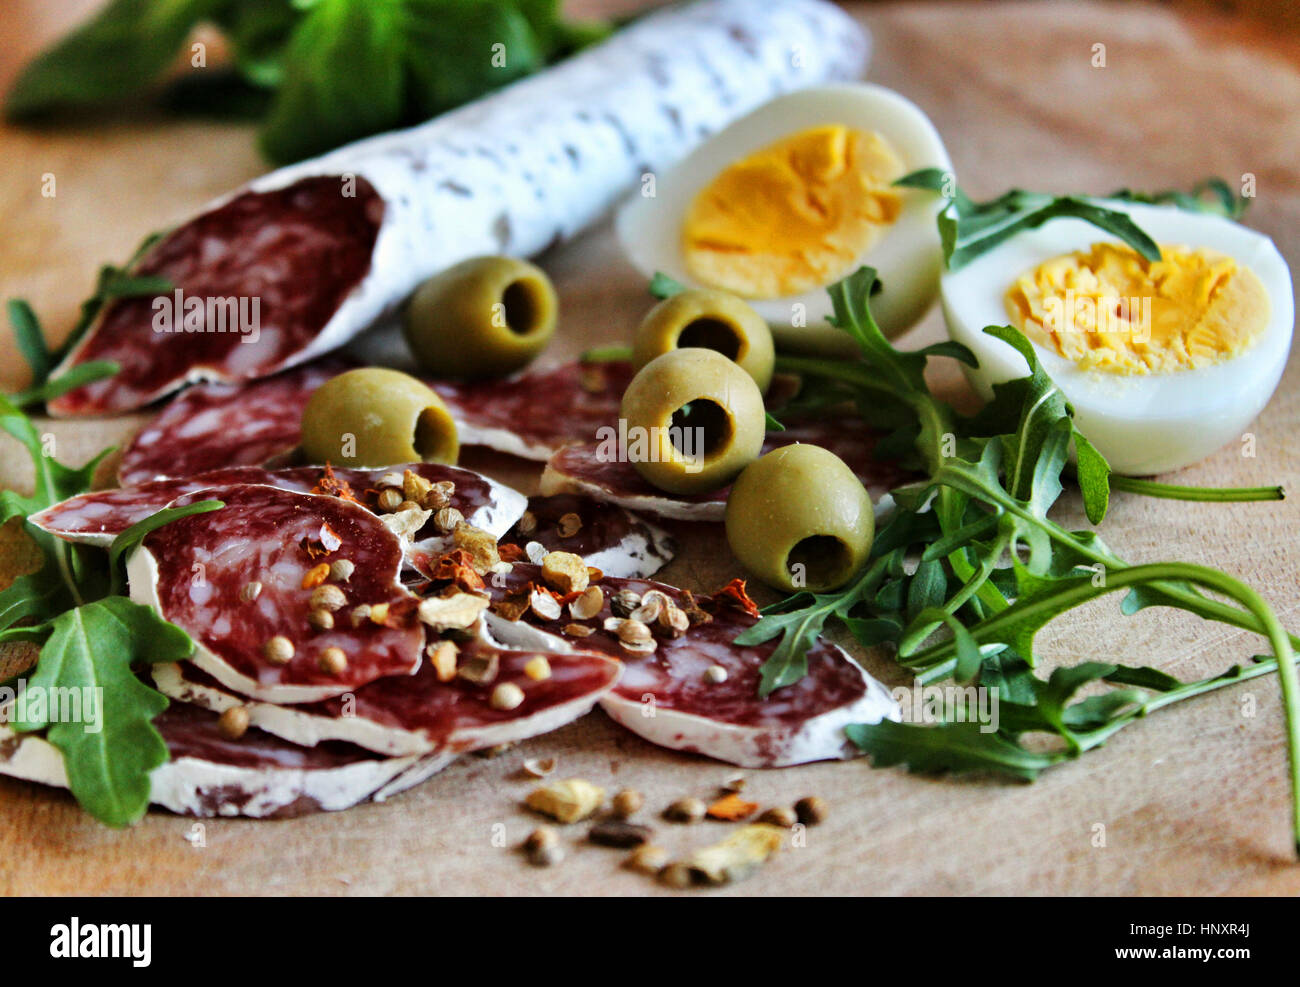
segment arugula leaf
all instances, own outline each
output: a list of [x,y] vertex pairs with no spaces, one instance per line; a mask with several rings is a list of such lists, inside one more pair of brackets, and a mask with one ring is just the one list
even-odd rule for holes
[[1220,178],[1212,177],[1199,183],[1188,193],[1175,190],[1165,190],[1154,193],[1136,192],[1129,189],[1119,189],[1107,198],[1153,205],[1174,205],[1182,210],[1220,215],[1233,220],[1239,219],[1249,206],[1251,199],[1234,193],[1228,183]]
[[673,296],[687,290],[685,285],[665,273],[656,271],[650,282],[648,289],[651,295],[662,300]]
[[168,68],[194,26],[211,15],[224,0],[113,0],[95,16],[26,66],[6,96],[5,112],[10,119],[29,119],[59,111],[116,102],[153,82]]
[[112,581],[110,592],[116,593],[121,591],[120,568],[119,563],[123,557],[137,547],[150,533],[178,519],[220,509],[225,506],[223,501],[209,499],[177,507],[168,507],[160,510],[128,527],[114,538],[109,548],[109,565]]
[[1030,751],[996,732],[984,732],[978,722],[969,721],[924,725],[882,720],[874,724],[853,724],[845,728],[845,734],[860,750],[870,755],[873,767],[881,768],[903,764],[912,773],[965,772],[992,772],[1010,775],[1028,781],[1035,780],[1041,772],[1063,760],[1063,753]]
[[68,371],[51,380],[47,380],[42,384],[8,396],[10,403],[18,408],[24,408],[44,403],[92,382],[114,376],[121,369],[118,363],[111,361],[89,361],[71,367]]
[[1109,464],[1105,458],[1083,434],[1074,428],[1073,439],[1076,456],[1076,476],[1081,492],[1087,517],[1092,524],[1097,525],[1103,521],[1108,509],[1110,490],[1117,478],[1112,475]]
[[[1078,196],[1057,196],[1014,189],[995,199],[979,204],[956,189],[937,217],[946,263],[950,270],[956,270],[1019,233],[1038,228],[1055,218],[1081,219],[1119,238],[1148,260],[1157,261],[1161,256],[1157,244],[1123,212],[1109,207],[1099,200]],[[896,186],[921,189],[947,194],[952,176],[938,169],[926,168],[894,181]]]
[[37,571],[18,576],[0,594],[0,635],[27,619],[35,620],[38,625],[45,623],[54,616],[73,607],[74,603],[66,585],[54,566],[46,563]]
[[24,696],[70,696],[73,689],[82,700],[83,714],[90,703],[99,711],[98,723],[56,721],[47,705],[44,716],[33,713],[34,702],[25,703],[27,716],[12,724],[22,732],[46,730],[46,739],[62,752],[70,790],[85,809],[110,826],[126,826],[141,817],[149,805],[149,773],[168,759],[167,747],[150,721],[168,705],[165,697],[140,681],[131,669],[135,663],[179,661],[189,657],[194,644],[183,630],[164,621],[154,610],[116,595],[75,608],[54,618],[34,674],[29,677]]
[[24,299],[11,299],[6,303],[9,320],[13,329],[17,346],[32,371],[34,386],[39,386],[45,382],[54,366],[40,323],[30,305]]

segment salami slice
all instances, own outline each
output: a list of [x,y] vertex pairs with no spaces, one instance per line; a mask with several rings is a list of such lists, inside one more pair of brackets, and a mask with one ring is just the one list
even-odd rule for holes
[[[635,511],[671,519],[693,521],[723,521],[729,487],[698,495],[672,495],[649,484],[610,442],[588,443],[561,447],[548,461],[540,483],[542,494],[578,493]],[[799,442],[822,446],[838,455],[864,483],[880,511],[883,505],[893,504],[884,494],[917,476],[873,455],[881,435],[856,416],[789,421],[784,431],[767,433],[762,452]]]
[[[301,747],[254,728],[235,741],[224,737],[217,727],[218,715],[198,707],[174,703],[153,721],[169,748],[171,760],[151,772],[151,802],[178,814],[200,817],[291,817],[313,812],[345,809],[367,800],[382,801],[429,778],[456,758],[452,753],[388,758],[346,743],[332,742],[310,747]],[[60,751],[37,734],[18,734],[0,724],[0,774],[62,788],[69,787]]]
[[131,440],[117,469],[121,485],[187,476],[233,466],[263,466],[285,457],[299,446],[301,412],[308,398],[322,383],[353,365],[333,358],[309,364],[251,384],[207,384],[190,388],[172,401]]
[[[543,621],[532,608],[511,621],[506,608],[540,580],[540,569],[521,563],[504,579],[491,583],[496,604],[488,619],[493,636],[516,647],[568,647],[608,654],[624,662],[624,672],[617,685],[599,701],[603,710],[620,724],[658,746],[702,754],[742,766],[773,767],[854,756],[855,750],[842,733],[846,724],[898,718],[899,710],[888,692],[836,645],[821,639],[808,651],[808,673],[796,683],[759,699],[760,668],[777,646],[776,640],[748,648],[734,645],[734,638],[757,621],[735,595],[726,591],[700,599],[676,588],[647,580],[599,579],[605,602],[596,615],[579,620],[568,610],[557,620]],[[654,650],[636,651],[625,645],[611,622],[616,604],[624,618],[630,612],[620,604],[648,602],[647,595],[665,597],[689,618],[689,628],[673,637],[650,612],[640,611],[653,629]],[[575,623],[587,629],[575,634]]]
[[[457,644],[461,666],[494,663],[497,669],[490,682],[476,683],[459,676],[442,683],[432,663],[426,661],[415,675],[380,678],[346,697],[316,703],[287,706],[245,700],[190,663],[152,666],[155,684],[165,695],[218,711],[243,705],[256,727],[299,744],[311,745],[342,740],[388,755],[467,752],[519,741],[551,731],[587,713],[617,679],[622,669],[618,662],[593,654],[543,653],[548,672],[543,679],[533,679],[525,669],[540,653],[501,649],[481,639]],[[518,689],[523,698],[514,709],[495,708],[491,697],[500,685]]]
[[[196,641],[193,661],[232,690],[271,702],[313,702],[352,691],[384,675],[411,675],[419,667],[425,635],[416,615],[417,600],[398,580],[403,555],[400,542],[369,510],[336,497],[305,494],[258,484],[210,487],[177,499],[176,505],[204,499],[220,499],[226,506],[212,512],[184,517],[151,533],[129,560],[127,572],[132,600],[153,606],[167,620],[185,629]],[[323,607],[312,600],[324,586],[333,587],[332,627],[321,628],[308,621],[314,611]],[[354,563],[349,579],[314,580],[308,573],[341,558]],[[321,669],[326,649],[339,649],[347,667],[332,672]],[[360,606],[371,607],[371,616],[354,612]]]
[[[210,471],[180,479],[158,480],[75,496],[29,517],[31,524],[67,541],[105,546],[126,529],[162,509],[177,498],[212,486],[251,483],[308,493],[324,489],[321,482],[328,476],[345,487],[365,506],[377,512],[377,488],[386,477],[409,470],[432,483],[448,482],[454,485],[449,505],[459,510],[467,522],[499,537],[522,515],[527,500],[520,493],[479,474],[459,468],[428,463],[416,463],[378,469],[334,469],[327,474],[319,467],[298,467],[270,470],[259,467],[235,467]],[[430,522],[414,535],[412,547],[425,551],[439,550],[447,541]]]
[[567,551],[581,556],[590,565],[610,576],[630,578],[651,576],[673,558],[676,550],[675,541],[667,532],[619,506],[572,494],[529,497],[527,513],[499,540],[505,544],[515,544],[523,548],[535,544],[547,551]]
[[[142,258],[137,270],[168,278],[200,311],[180,332],[157,331],[158,303],[166,309],[171,296],[111,301],[59,370],[93,359],[115,359],[127,369],[116,377],[68,393],[48,404],[54,415],[103,414],[141,407],[189,382],[259,378],[337,348],[397,306],[427,277],[469,256],[492,253],[532,255],[583,230],[646,174],[671,166],[703,138],[776,94],[830,80],[860,76],[869,47],[862,31],[843,11],[821,0],[760,4],[746,0],[712,0],[647,16],[585,53],[421,126],[367,140],[264,176],[166,236]],[[215,305],[231,301],[237,314],[259,304],[260,332],[221,332]]]
[[633,375],[632,365],[625,361],[590,363],[573,361],[548,370],[532,371],[504,379],[460,383],[444,381],[429,382],[452,411],[462,444],[482,446],[527,459],[545,461],[557,450],[570,444],[596,440],[600,428],[617,425],[622,395]]

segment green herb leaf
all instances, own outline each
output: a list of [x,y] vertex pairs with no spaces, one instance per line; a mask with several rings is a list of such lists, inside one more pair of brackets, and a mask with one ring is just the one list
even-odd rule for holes
[[260,137],[261,150],[274,162],[285,163],[305,158],[371,133],[397,128],[403,119],[405,46],[401,28],[402,5],[389,0],[360,4],[347,0],[317,0],[294,30],[283,60],[283,79]]
[[54,365],[41,325],[30,305],[24,299],[10,299],[7,303],[8,317],[14,332],[16,344],[32,371],[33,387],[38,387],[46,381]]
[[31,118],[57,111],[114,103],[154,82],[171,63],[192,29],[221,5],[221,0],[113,0],[98,14],[27,65],[7,94],[5,110],[10,119]]
[[109,549],[109,564],[112,581],[111,592],[118,593],[121,589],[120,568],[119,563],[125,555],[138,546],[150,533],[181,518],[213,511],[225,506],[221,500],[208,499],[177,507],[164,508],[130,526],[114,538]]
[[977,203],[954,187],[949,195],[952,176],[932,167],[908,175],[894,182],[899,186],[929,190],[946,196],[948,200],[937,219],[948,269],[956,270],[1019,233],[1038,228],[1059,217],[1080,219],[1116,236],[1148,260],[1160,260],[1159,247],[1130,217],[1098,200],[1079,196],[1055,196],[1015,189],[993,200]]
[[111,361],[89,361],[71,367],[64,373],[37,386],[9,396],[10,403],[19,409],[45,403],[62,395],[92,382],[114,376],[121,369],[118,363]]
[[648,289],[651,295],[662,300],[673,296],[687,290],[685,285],[663,272],[656,272],[650,281]]
[[1235,220],[1243,215],[1252,200],[1243,195],[1237,195],[1224,179],[1213,177],[1200,182],[1188,193],[1175,190],[1166,190],[1154,193],[1143,193],[1124,188],[1111,194],[1108,198],[1154,205],[1172,205],[1187,211],[1214,214]]
[[1107,514],[1112,477],[1108,462],[1089,440],[1075,428],[1073,437],[1076,459],[1076,474],[1088,519],[1094,525],[1099,525]]
[[[168,759],[167,747],[150,721],[168,705],[165,697],[142,683],[131,669],[135,663],[179,661],[189,657],[194,647],[186,632],[162,620],[154,610],[120,597],[107,597],[56,616],[34,673],[27,681],[26,716],[13,724],[20,732],[46,730],[46,739],[62,752],[70,789],[79,802],[100,821],[112,826],[125,826],[137,820],[148,808],[150,787],[149,773]],[[86,722],[54,721],[48,708],[41,715],[32,697],[74,695],[82,697],[82,710],[94,709],[98,717],[83,717]]]
[[861,750],[869,755],[873,767],[881,768],[903,764],[912,773],[965,772],[991,772],[1009,775],[1029,781],[1036,779],[1041,772],[1063,760],[1065,755],[1053,752],[1032,752],[994,732],[984,732],[981,724],[971,721],[940,724],[929,726],[883,720],[875,724],[854,724],[845,728],[846,735]]
[[38,624],[44,624],[75,605],[66,584],[54,565],[47,561],[38,571],[17,577],[0,594],[0,632],[7,631],[25,620],[31,620]]

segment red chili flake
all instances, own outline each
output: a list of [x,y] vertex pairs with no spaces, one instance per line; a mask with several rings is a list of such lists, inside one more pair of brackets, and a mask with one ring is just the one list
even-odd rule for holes
[[498,554],[503,561],[512,563],[529,561],[525,550],[517,544],[511,543],[498,544]]
[[746,581],[736,577],[714,595],[715,599],[727,602],[738,607],[751,616],[756,618],[760,617],[760,609],[746,592]]
[[482,590],[486,587],[480,575],[474,570],[469,553],[463,549],[455,549],[438,560],[429,573],[431,579],[438,582],[447,581],[466,591]]
[[331,465],[327,463],[324,467],[321,475],[311,492],[320,495],[332,495],[344,500],[359,503],[348,483],[340,479],[335,475]]

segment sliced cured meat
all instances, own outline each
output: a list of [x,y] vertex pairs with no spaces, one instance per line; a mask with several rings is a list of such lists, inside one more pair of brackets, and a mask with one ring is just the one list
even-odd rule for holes
[[[414,676],[380,678],[347,697],[291,706],[252,702],[230,691],[190,663],[152,666],[155,685],[166,695],[217,711],[243,705],[255,726],[296,743],[309,745],[342,740],[388,755],[466,752],[519,741],[551,731],[587,713],[617,679],[622,669],[618,662],[594,654],[545,653],[550,675],[537,681],[524,670],[540,653],[501,649],[481,639],[458,644],[460,664],[495,662],[498,670],[490,682],[478,684],[460,676],[441,683],[432,662],[426,661]],[[492,692],[503,683],[518,688],[524,697],[517,707],[507,710],[493,707]]]
[[[697,599],[684,591],[652,581],[605,578],[597,581],[605,596],[601,611],[586,619],[575,619],[568,609],[558,620],[543,621],[532,608],[510,621],[506,609],[540,579],[539,568],[521,563],[506,578],[490,582],[495,604],[488,623],[494,636],[516,647],[568,647],[608,654],[624,662],[623,677],[599,703],[608,715],[629,730],[662,747],[698,753],[743,766],[772,767],[853,756],[856,752],[842,732],[846,724],[898,718],[899,709],[887,691],[836,645],[821,639],[807,652],[808,672],[800,681],[759,699],[760,668],[777,646],[776,640],[749,647],[736,646],[733,639],[757,621],[728,591]],[[688,630],[673,637],[654,621],[654,651],[637,652],[624,645],[615,631],[607,628],[616,594],[623,592],[642,598],[655,590],[691,617]],[[573,634],[573,624],[584,625],[590,633]]]
[[[216,498],[226,505],[221,509],[180,519],[149,534],[127,564],[131,599],[154,607],[167,620],[185,629],[195,641],[194,662],[229,688],[271,702],[311,702],[352,691],[384,675],[411,675],[419,667],[425,635],[416,615],[417,600],[399,581],[403,550],[398,539],[367,509],[336,497],[306,494],[260,485],[215,486],[177,499],[176,504]],[[339,558],[354,564],[349,580],[324,583],[338,590],[340,606],[332,614],[332,628],[318,629],[309,622],[316,590],[308,571]],[[322,653],[331,648],[341,649],[347,667],[329,673],[321,668]],[[335,550],[322,555],[322,532],[327,530]],[[374,619],[353,612],[362,605],[374,608]]]
[[[202,817],[291,817],[318,811],[341,810],[368,800],[382,801],[427,779],[455,759],[454,754],[396,757],[384,757],[350,744],[335,742],[309,747],[298,746],[254,728],[235,741],[224,737],[217,727],[218,715],[195,706],[174,703],[153,721],[170,750],[170,760],[151,772],[151,802],[178,814]],[[39,735],[17,733],[0,724],[0,774],[62,788],[69,787],[60,751]]]
[[307,400],[322,383],[352,366],[341,359],[322,360],[249,384],[209,384],[188,388],[135,436],[123,454],[118,470],[119,483],[125,485],[186,476],[234,466],[262,466],[286,456],[299,446],[301,412]]
[[673,558],[676,548],[673,538],[661,528],[616,505],[573,494],[529,497],[527,512],[499,541],[525,547],[534,542],[548,551],[566,551],[582,556],[587,563],[608,575],[627,578],[649,577]]
[[55,415],[111,413],[137,408],[197,379],[236,380],[263,376],[336,348],[401,304],[424,279],[467,257],[483,254],[532,255],[594,223],[645,174],[671,166],[706,136],[780,92],[862,74],[869,46],[861,29],[842,10],[820,0],[759,4],[746,0],[711,0],[643,17],[605,42],[542,72],[416,128],[377,137],[268,174],[168,234],[144,256],[137,269],[167,277],[196,302],[261,300],[261,335],[210,332],[181,334],[154,332],[155,298],[111,302],[60,370],[93,358],[116,358],[129,370],[111,379],[73,391],[48,405]]
[[94,360],[113,360],[121,366],[119,372],[49,401],[49,411],[56,416],[107,414],[146,406],[183,386],[201,381],[237,381],[266,375],[333,348],[345,339],[321,347],[326,326],[359,304],[353,295],[369,273],[386,203],[365,179],[355,179],[350,196],[337,176],[307,177],[272,191],[240,193],[166,235],[142,257],[132,273],[166,278],[175,288],[169,295],[128,297],[110,301],[64,363],[63,368]]
[[[568,446],[557,451],[548,461],[540,483],[542,494],[578,493],[636,511],[676,520],[699,521],[723,521],[729,487],[703,494],[675,496],[649,484],[609,441]],[[786,422],[786,431],[767,433],[762,452],[799,442],[822,446],[838,455],[859,476],[878,505],[888,491],[917,476],[891,462],[874,458],[874,450],[881,435],[856,416]]]
[[[158,480],[75,496],[28,518],[38,528],[69,541],[105,546],[133,524],[161,510],[176,498],[212,486],[244,483],[263,484],[301,492],[321,491],[325,472],[319,467],[295,467],[273,470],[256,467],[230,467],[178,479]],[[347,487],[364,506],[378,511],[376,489],[384,476],[409,469],[432,483],[449,482],[455,485],[449,505],[459,510],[467,522],[500,537],[523,513],[526,501],[522,494],[479,474],[458,468],[429,463],[415,463],[377,469],[332,469],[329,475]],[[426,551],[435,550],[446,541],[429,524],[413,537],[414,546]]]
[[548,370],[527,372],[506,379],[466,382],[430,381],[455,418],[462,444],[483,446],[522,458],[543,461],[568,444],[595,441],[601,428],[617,426],[622,395],[633,375],[631,363],[623,361],[584,363],[577,360]]

